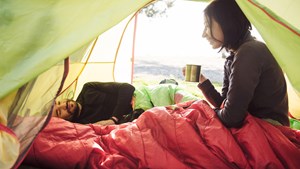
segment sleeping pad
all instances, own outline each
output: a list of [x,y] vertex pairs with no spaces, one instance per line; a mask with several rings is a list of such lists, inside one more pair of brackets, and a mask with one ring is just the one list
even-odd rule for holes
[[35,140],[24,162],[25,164],[45,168],[61,168],[59,169],[84,168],[131,169],[136,168],[173,169],[221,168],[223,169],[230,168],[298,168],[300,165],[300,131],[282,126],[275,126],[263,120],[254,117],[249,114],[246,118],[242,127],[229,129],[224,126],[218,118],[212,108],[204,100],[200,100],[193,102],[187,102],[171,106],[163,107],[155,107],[144,112],[139,118],[132,122],[116,125],[105,126],[89,124],[85,125],[73,123],[57,118],[52,118],[50,122],[47,126],[38,136]]

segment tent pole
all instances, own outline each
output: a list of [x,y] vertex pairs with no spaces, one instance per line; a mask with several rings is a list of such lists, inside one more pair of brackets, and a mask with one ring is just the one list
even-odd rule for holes
[[131,85],[133,82],[134,68],[135,52],[136,33],[137,27],[138,15],[138,11],[135,15],[134,29],[133,36],[132,52],[132,57],[131,61],[132,61],[131,77]]

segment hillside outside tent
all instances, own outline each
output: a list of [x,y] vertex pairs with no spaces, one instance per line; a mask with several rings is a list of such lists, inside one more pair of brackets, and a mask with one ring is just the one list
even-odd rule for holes
[[[50,1],[21,1],[16,0],[2,2],[0,11],[1,23],[0,31],[1,41],[0,49],[2,61],[0,65],[0,117],[1,147],[10,147],[1,151],[0,168],[10,168],[13,164],[16,168],[22,160],[34,138],[47,122],[49,118],[48,113],[52,106],[53,101],[60,92],[71,86],[61,97],[72,97],[76,88],[78,75],[83,69],[84,64],[81,59],[84,55],[88,56],[92,50],[95,38],[146,4],[150,0],[138,1],[125,0],[121,1],[90,0],[86,1],[74,0],[71,4],[68,0]],[[296,7],[300,6],[300,1],[286,0],[277,1],[272,3],[266,0],[248,1],[237,0],[239,4],[249,19],[255,26],[282,67],[291,83],[289,94],[291,103],[291,113],[296,117],[300,117],[299,111],[300,79],[297,73],[299,72],[300,58],[296,56],[300,51],[300,33],[299,12]],[[101,81],[131,81],[131,61],[127,61],[129,66],[121,71],[128,70],[126,75],[119,76],[127,79],[114,79],[113,75],[118,73],[106,73],[106,71],[100,71],[99,77]],[[107,60],[100,67],[112,71],[114,66],[114,58]],[[84,70],[95,70],[95,64],[89,64]],[[133,55],[129,53],[125,56],[129,58]],[[80,77],[86,77],[84,71]],[[109,75],[106,79],[102,79],[105,75]],[[116,43],[121,34],[117,35]],[[97,41],[101,43],[101,36]],[[124,62],[125,58],[119,58]],[[68,74],[67,79],[62,80]]]

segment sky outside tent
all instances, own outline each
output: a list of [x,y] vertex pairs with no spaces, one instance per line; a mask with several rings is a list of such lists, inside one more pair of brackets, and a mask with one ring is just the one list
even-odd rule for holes
[[165,17],[148,18],[144,15],[139,15],[138,21],[137,40],[136,53],[137,57],[148,57],[152,55],[164,57],[175,58],[179,58],[183,56],[195,57],[204,56],[216,56],[216,52],[212,50],[208,43],[202,37],[203,23],[203,19],[202,12],[206,5],[206,3],[199,2],[183,1],[176,1],[174,6],[169,9]]
[[[208,3],[204,2],[184,1],[177,0],[173,7],[169,8],[165,16],[150,18],[143,14],[139,14],[138,18],[136,36],[135,59],[147,58],[151,59],[155,59],[159,58],[163,60],[178,59],[178,60],[191,58],[195,60],[194,58],[199,58],[200,65],[202,59],[206,59],[210,57],[220,57],[222,53],[218,53],[218,50],[213,50],[206,39],[202,38],[203,26],[203,11]],[[107,44],[103,50],[108,51],[114,51],[115,47]],[[260,40],[263,40],[255,29],[251,33]],[[100,61],[99,55],[95,55],[90,61]],[[132,40],[124,40],[121,45],[126,45],[126,43],[132,43]],[[185,62],[181,62],[181,64],[176,66],[184,66]],[[111,34],[109,35],[118,36],[118,34],[109,33]],[[126,32],[132,32],[129,27]],[[102,52],[106,54],[110,52]],[[123,27],[118,28],[123,30]]]
[[[184,78],[181,72],[181,68],[187,64],[198,64],[202,65],[202,70],[204,74],[214,82],[221,83],[223,78],[223,69],[224,59],[221,58],[222,52],[218,53],[218,50],[213,50],[206,39],[202,38],[203,27],[204,23],[203,18],[203,9],[209,4],[205,2],[183,1],[176,0],[173,7],[168,9],[166,15],[155,17],[147,17],[144,13],[140,13],[137,18],[134,61],[135,66],[134,71],[134,76],[143,79],[153,78],[155,75],[164,76],[159,78],[178,78],[183,80]],[[126,24],[131,16],[129,17],[113,28],[101,35],[99,39],[100,43],[96,46],[91,58],[90,62],[102,62],[113,61],[113,57],[106,57],[115,55],[121,34]],[[118,52],[118,59],[124,56],[131,56],[134,26],[134,18],[126,30],[125,35],[122,41],[120,50]],[[126,73],[128,66],[124,65],[124,67],[118,66],[122,70],[117,73],[118,75],[123,74],[116,80],[127,81],[121,77],[126,77]],[[255,29],[252,34],[260,40],[262,39]],[[122,63],[128,62],[128,60],[123,60]]]
[[[209,44],[206,39],[202,38],[202,33],[204,28],[203,13],[204,8],[209,4],[205,2],[181,1],[177,0],[174,6],[169,9],[166,17],[156,18],[148,18],[144,15],[139,15],[138,24],[136,47],[136,57],[148,57],[153,55],[157,55],[162,57],[179,58],[188,56],[193,57],[219,57],[218,50],[213,50]],[[260,41],[262,39],[256,30],[253,30],[253,35],[257,37]]]

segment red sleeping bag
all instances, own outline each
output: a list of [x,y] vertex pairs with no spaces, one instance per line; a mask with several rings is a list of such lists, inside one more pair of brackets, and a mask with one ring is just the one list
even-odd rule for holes
[[119,125],[104,126],[89,124],[91,125],[84,125],[73,123],[57,118],[52,118],[49,124],[39,135],[36,139],[24,162],[31,165],[46,168],[58,168],[62,169],[81,168],[102,168],[113,169],[154,168],[159,169],[210,168],[296,168],[300,167],[300,131],[281,126],[274,126],[262,120],[249,115],[246,118],[242,128],[236,129],[228,129],[221,123],[214,112],[205,101],[197,101],[193,103],[188,102],[180,105],[167,107],[155,107],[143,113],[136,121]]

